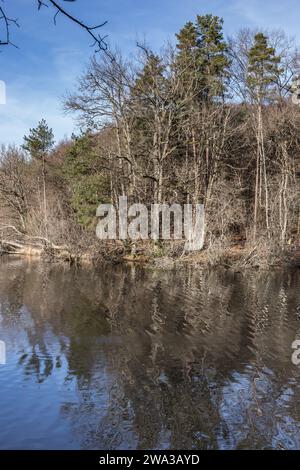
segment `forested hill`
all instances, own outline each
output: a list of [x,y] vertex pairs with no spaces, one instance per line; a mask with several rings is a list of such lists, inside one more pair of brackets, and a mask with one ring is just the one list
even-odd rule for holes
[[[69,141],[56,145],[52,131],[43,119],[24,139],[23,148],[1,148],[0,184],[2,240],[48,247],[62,246],[67,250],[80,253],[92,250],[97,255],[117,252],[124,256],[132,251],[129,242],[106,245],[95,238],[96,208],[102,202],[112,202],[117,206],[118,196],[124,194],[133,202],[141,202],[148,206],[153,203],[204,203],[206,216],[205,251],[209,259],[219,261],[227,251],[239,251],[244,265],[276,262],[283,257],[291,257],[298,250],[300,227],[299,197],[300,155],[300,107],[295,79],[299,76],[299,56],[296,45],[283,33],[242,30],[229,40],[224,37],[222,18],[205,14],[186,24],[176,35],[176,45],[162,45],[162,53],[153,52],[149,45],[137,44],[136,56],[131,60],[112,50],[94,55],[75,88],[65,100],[65,109],[77,117],[83,132]],[[140,243],[139,250],[148,256],[182,255],[182,243],[173,241],[166,243]]]

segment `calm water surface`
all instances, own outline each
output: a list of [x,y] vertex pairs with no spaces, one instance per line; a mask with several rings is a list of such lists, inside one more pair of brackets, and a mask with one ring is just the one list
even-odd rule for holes
[[126,267],[103,267],[98,273],[12,259],[0,261],[0,339],[7,343],[7,364],[0,366],[0,449],[300,449],[300,368],[291,363],[291,344],[300,334],[300,271],[236,274],[220,271],[198,271],[188,268],[179,272],[155,272]]

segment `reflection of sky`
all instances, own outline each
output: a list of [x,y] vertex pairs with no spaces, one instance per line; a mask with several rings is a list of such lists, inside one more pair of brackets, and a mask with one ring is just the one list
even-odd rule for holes
[[294,395],[294,389],[298,384],[292,379],[285,384],[276,388],[277,380],[274,372],[266,368],[259,369],[249,364],[244,373],[234,373],[231,381],[224,384],[219,410],[222,422],[218,440],[219,448],[225,450],[234,450],[244,441],[248,443],[250,436],[254,444],[257,436],[257,449],[262,449],[262,435],[266,438],[265,448],[282,449],[300,449],[300,434],[299,423],[289,413],[290,402]]
[[[79,356],[78,361],[70,359],[71,339],[65,336],[57,336],[47,321],[37,329],[30,312],[24,305],[11,317],[9,304],[0,303],[0,338],[5,341],[7,349],[7,360],[5,366],[0,366],[0,401],[1,405],[0,424],[0,449],[26,449],[35,450],[56,449],[101,448],[101,444],[110,442],[113,425],[118,424],[118,432],[123,425],[127,440],[124,445],[133,447],[136,440],[135,435],[128,425],[133,418],[130,414],[130,404],[126,404],[128,418],[121,423],[113,423],[114,396],[118,401],[118,391],[115,383],[116,379],[106,367],[105,349],[112,344],[120,344],[120,338],[113,338],[110,342],[105,336],[94,340],[96,365],[92,370],[85,371],[90,375],[90,381],[79,375],[82,365],[80,355],[80,341],[78,341]],[[113,436],[118,444],[121,440],[117,436]]]
[[[17,319],[12,323],[8,320],[9,312],[9,306],[2,302],[1,307],[1,324],[0,337],[5,341],[7,350],[7,361],[5,366],[0,366],[0,392],[1,412],[0,447],[7,449],[11,448],[18,449],[26,448],[37,449],[53,447],[59,449],[76,447],[70,438],[71,432],[71,424],[61,416],[61,401],[77,402],[76,382],[74,379],[65,382],[68,375],[68,363],[65,356],[61,354],[61,346],[57,337],[47,328],[43,338],[35,338],[34,323],[28,310],[24,307],[19,310]],[[36,339],[34,348],[30,345],[29,337]]]
[[[42,118],[45,118],[54,129],[57,140],[71,134],[74,127],[72,118],[64,116],[61,111],[60,99],[65,92],[73,87],[76,78],[81,72],[91,53],[89,38],[74,25],[68,23],[62,18],[58,18],[55,28],[49,8],[37,13],[35,0],[14,0],[14,2],[5,2],[7,11],[12,18],[19,18],[21,28],[12,32],[14,41],[20,49],[11,48],[4,50],[0,57],[0,79],[5,80],[8,87],[7,95],[8,101],[6,106],[0,105],[0,144],[6,142],[21,142],[24,134]],[[231,34],[241,27],[257,27],[283,29],[290,35],[300,36],[298,24],[299,20],[300,5],[298,0],[288,0],[284,2],[280,0],[209,0],[204,1],[194,0],[144,0],[140,2],[133,0],[112,0],[108,1],[92,0],[76,0],[75,5],[67,4],[68,10],[90,22],[110,21],[102,32],[109,35],[110,42],[117,45],[127,54],[131,52],[137,39],[145,40],[157,50],[165,40],[174,40],[174,33],[178,31],[186,21],[193,19],[197,14],[210,13],[224,17],[226,34]]]

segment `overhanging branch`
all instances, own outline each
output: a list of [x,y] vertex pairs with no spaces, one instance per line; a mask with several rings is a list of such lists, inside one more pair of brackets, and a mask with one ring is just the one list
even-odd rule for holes
[[[92,47],[94,47],[96,52],[107,49],[107,43],[105,42],[106,36],[102,36],[98,33],[100,29],[107,24],[107,20],[99,24],[92,25],[88,25],[83,21],[71,14],[62,6],[61,2],[54,0],[31,0],[38,4],[37,5],[39,10],[43,7],[47,7],[51,6],[55,9],[54,18],[54,23],[56,24],[57,17],[61,15],[85,30],[92,39],[93,40]],[[7,14],[3,6],[0,6],[0,46],[13,45],[16,47],[11,41],[10,36],[10,29],[12,25],[19,26],[18,20],[10,18]],[[64,2],[74,2],[77,0],[61,0]],[[1,40],[1,34],[3,35]]]
[[17,26],[18,27],[19,26],[18,21],[17,19],[13,19],[8,17],[5,12],[3,8],[3,7],[0,6],[0,24],[2,23],[4,27],[4,37],[2,40],[0,35],[0,46],[3,45],[12,45],[16,47],[11,41],[10,38],[10,26],[13,24]]

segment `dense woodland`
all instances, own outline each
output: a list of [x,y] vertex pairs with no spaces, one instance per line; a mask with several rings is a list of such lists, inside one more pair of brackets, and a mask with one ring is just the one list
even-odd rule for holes
[[[165,44],[158,54],[146,44],[137,44],[135,57],[123,57],[119,50],[109,50],[95,54],[72,92],[64,100],[64,111],[75,114],[81,131],[69,141],[55,144],[55,135],[44,120],[28,132],[22,147],[2,147],[0,172],[1,236],[3,248],[17,250],[28,244],[50,251],[60,249],[79,254],[89,251],[96,257],[129,254],[132,249],[131,243],[105,243],[96,239],[96,208],[100,203],[111,202],[117,205],[119,195],[127,195],[130,202],[153,203],[204,203],[206,215],[205,252],[210,261],[218,262],[233,246],[240,250],[243,265],[270,263],[297,251],[300,229],[299,183],[300,171],[300,106],[297,93],[300,59],[296,45],[284,33],[242,30],[234,38],[224,39],[222,18],[205,14],[186,24],[176,35],[176,44]],[[166,243],[142,242],[134,249],[150,256],[182,256],[184,243],[172,241]]]

